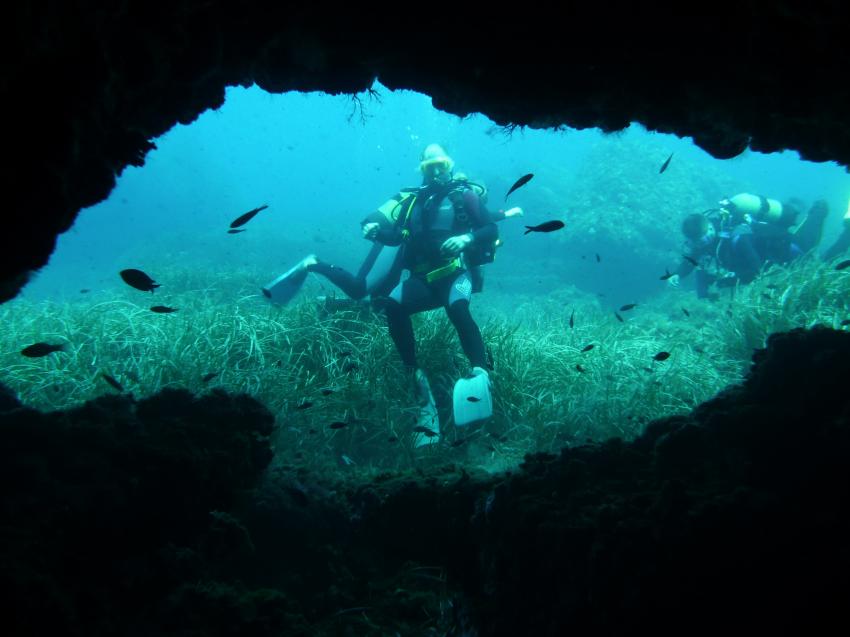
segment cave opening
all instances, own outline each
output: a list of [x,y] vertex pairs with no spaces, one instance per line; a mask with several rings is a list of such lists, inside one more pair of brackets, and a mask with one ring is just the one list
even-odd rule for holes
[[[359,233],[360,221],[400,188],[420,185],[419,155],[428,143],[440,143],[455,160],[455,170],[487,188],[486,205],[492,212],[519,205],[524,215],[501,224],[498,257],[485,268],[486,290],[471,303],[508,397],[494,428],[475,431],[503,442],[520,433],[518,442],[499,461],[490,440],[482,446],[492,468],[508,467],[525,453],[615,435],[632,438],[653,418],[684,412],[742,376],[750,354],[773,329],[795,325],[794,321],[838,323],[844,318],[839,307],[809,308],[801,299],[793,317],[780,306],[774,320],[753,325],[753,316],[788,300],[767,278],[745,295],[726,294],[710,302],[694,298],[691,279],[675,290],[661,280],[675,270],[684,249],[680,223],[687,214],[713,208],[721,198],[744,192],[800,203],[802,213],[819,198],[829,205],[822,246],[841,232],[841,216],[850,192],[850,180],[840,165],[803,162],[795,152],[767,155],[748,151],[733,160],[716,160],[687,139],[650,132],[635,124],[620,133],[604,134],[598,130],[503,128],[480,114],[462,118],[436,110],[426,95],[376,86],[355,96],[302,93],[270,94],[257,87],[228,89],[224,105],[162,135],[142,168],[127,167],[108,200],[81,212],[74,227],[61,238],[51,261],[3,311],[15,329],[7,334],[8,367],[26,339],[65,341],[76,355],[74,363],[52,358],[4,379],[29,404],[44,408],[66,408],[115,389],[100,380],[106,373],[143,396],[174,385],[204,392],[212,386],[251,393],[268,404],[282,423],[295,419],[298,431],[323,431],[328,422],[363,421],[367,439],[391,440],[405,433],[405,386],[382,368],[355,377],[338,357],[359,348],[374,365],[398,360],[380,317],[372,316],[369,331],[340,327],[349,318],[342,293],[318,275],[309,277],[298,297],[285,308],[271,303],[260,292],[261,287],[309,253],[354,272],[370,249]],[[435,393],[444,420],[451,424],[451,380],[464,373],[463,355],[441,312],[432,312],[430,336],[420,336],[418,348],[436,368]],[[293,312],[316,312],[328,324],[318,354],[309,340],[292,345],[287,321]],[[369,462],[385,450],[366,449],[349,433],[331,439],[332,457]],[[161,284],[153,295],[129,288],[117,274],[125,268],[141,269]],[[348,387],[349,395],[301,413],[298,405],[311,403],[320,385]],[[524,229],[556,218],[566,224],[561,232],[527,234]],[[228,225],[240,212],[269,206],[234,233]],[[711,333],[699,326],[732,316],[729,333]],[[667,367],[647,358],[669,348],[682,353]],[[504,195],[519,176],[531,173],[535,178],[508,198]],[[151,307],[177,309],[173,316],[156,316]],[[439,361],[443,341],[458,351]],[[591,356],[580,350],[593,342],[601,345]],[[532,330],[506,342],[515,328]],[[360,387],[382,396],[372,401]]]

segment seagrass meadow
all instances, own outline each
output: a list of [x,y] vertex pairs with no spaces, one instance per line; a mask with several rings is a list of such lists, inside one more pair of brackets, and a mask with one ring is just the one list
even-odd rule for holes
[[[850,139],[846,25],[836,3],[748,3],[679,15],[664,8],[558,5],[558,18],[526,8],[505,13],[422,7],[413,24],[389,28],[367,5],[132,1],[18,4],[7,10],[4,149],[7,161],[0,275],[0,627],[13,637],[417,637],[819,635],[850,634],[850,332]],[[422,309],[401,289],[401,307],[349,300],[381,277],[398,235],[406,269],[466,297],[473,287],[445,258],[461,250],[466,267],[483,260],[484,290],[463,303],[412,316],[418,361],[412,360],[406,309]],[[474,425],[457,426],[469,411],[483,415]]]
[[[453,328],[440,310],[414,317],[420,361],[430,373],[445,435],[439,443],[416,451],[411,442],[413,391],[386,330],[384,318],[365,303],[345,303],[322,295],[314,281],[289,307],[272,306],[257,292],[255,271],[236,272],[211,289],[197,270],[159,268],[157,279],[168,283],[167,297],[118,288],[89,293],[71,302],[15,300],[0,306],[0,363],[4,381],[25,405],[43,411],[68,410],[104,394],[123,393],[139,400],[168,388],[200,393],[223,391],[255,397],[273,413],[275,463],[357,474],[449,462],[494,471],[513,468],[527,455],[616,437],[633,441],[653,419],[685,413],[743,378],[753,353],[771,333],[818,325],[842,329],[850,314],[850,271],[835,271],[834,265],[811,255],[789,265],[769,267],[753,284],[729,290],[716,302],[699,301],[691,294],[670,291],[621,313],[622,322],[595,298],[575,290],[517,299],[514,307],[490,307],[481,325],[492,368],[494,416],[483,425],[457,428],[451,420],[451,390],[454,380],[468,369]],[[21,357],[20,349],[38,340],[65,344],[65,349],[42,358]],[[148,307],[166,297],[177,313],[155,314]],[[657,352],[670,352],[666,361],[653,360]],[[119,382],[120,388],[107,383],[107,375]]]

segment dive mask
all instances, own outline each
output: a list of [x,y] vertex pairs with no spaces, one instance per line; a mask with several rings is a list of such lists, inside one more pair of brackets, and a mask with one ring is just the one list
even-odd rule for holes
[[439,181],[448,181],[451,176],[452,162],[447,158],[437,158],[424,161],[420,164],[420,169],[424,175],[428,178]]

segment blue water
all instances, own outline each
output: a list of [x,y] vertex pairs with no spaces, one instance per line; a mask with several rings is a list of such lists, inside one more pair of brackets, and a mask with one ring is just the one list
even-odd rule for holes
[[[717,161],[687,139],[647,132],[636,124],[621,134],[605,137],[597,130],[572,131],[517,130],[510,136],[480,114],[464,119],[434,110],[429,97],[411,92],[392,92],[376,84],[379,100],[361,94],[362,108],[348,96],[331,96],[323,93],[271,95],[257,88],[230,88],[221,110],[205,112],[189,126],[178,125],[158,140],[143,168],[127,168],[108,200],[81,212],[72,230],[61,236],[50,262],[23,291],[29,297],[61,300],[78,296],[80,289],[103,290],[123,285],[116,273],[125,267],[149,268],[167,262],[209,270],[215,277],[226,277],[230,268],[256,268],[272,277],[310,251],[355,269],[368,248],[359,233],[359,221],[401,187],[419,185],[418,160],[424,145],[439,141],[456,160],[456,168],[487,184],[491,191],[490,207],[523,206],[526,219],[503,223],[503,235],[511,238],[499,262],[502,273],[523,271],[531,280],[544,269],[564,270],[560,261],[549,262],[559,244],[522,242],[522,226],[554,217],[564,218],[570,232],[570,216],[582,211],[544,209],[535,190],[549,188],[568,195],[570,183],[546,183],[554,175],[574,175],[600,143],[624,145],[623,161],[650,162],[645,179],[659,179],[656,168],[670,152],[676,153],[663,179],[699,179],[700,171],[719,171],[741,187],[772,198],[828,199],[831,209],[822,248],[835,239],[850,196],[850,176],[838,164],[802,162],[796,152],[767,155],[750,152],[731,160]],[[230,220],[261,203],[269,206],[237,235],[226,234]],[[517,177],[530,172],[538,176],[504,203],[503,194]],[[663,247],[673,255],[678,237],[670,237]],[[602,178],[606,166],[591,166]],[[697,210],[675,210],[681,216]],[[587,281],[573,280],[579,288]],[[563,273],[581,279],[574,271]],[[717,202],[707,200],[704,209]]]

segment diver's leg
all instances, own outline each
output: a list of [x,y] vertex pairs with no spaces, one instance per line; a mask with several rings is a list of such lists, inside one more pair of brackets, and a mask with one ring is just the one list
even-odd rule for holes
[[415,338],[412,326],[411,314],[428,308],[430,298],[432,294],[429,286],[417,278],[410,278],[396,286],[389,297],[382,297],[375,303],[385,311],[389,331],[409,375],[412,379],[417,401],[416,416],[416,423],[414,427],[413,444],[415,448],[436,443],[440,440],[440,423],[435,401],[427,377],[422,369],[418,368],[415,350]]
[[484,342],[479,328],[472,317],[469,309],[473,284],[468,272],[462,272],[442,291],[445,299],[445,309],[458,334],[463,350],[473,367],[486,368],[486,358]]
[[749,283],[756,277],[763,261],[753,245],[751,235],[738,235],[732,239],[729,257],[729,263],[725,266],[737,275],[737,279],[742,283]]
[[479,328],[470,313],[468,300],[459,300],[446,307],[446,311],[457,332],[463,350],[470,362],[471,366],[485,368],[487,365],[484,342]]
[[390,335],[405,366],[412,369],[417,367],[415,348],[415,339],[410,315],[403,305],[392,299],[387,299],[381,305],[384,310]]
[[375,301],[375,306],[383,310],[386,316],[390,335],[393,340],[405,366],[412,368],[417,368],[415,349],[415,339],[412,326],[411,315],[435,307],[432,298],[433,294],[426,283],[417,277],[411,277],[398,284],[388,297],[381,297]]
[[802,252],[807,252],[813,249],[817,246],[821,239],[824,223],[828,213],[828,203],[824,200],[819,200],[814,202],[806,218],[793,234],[794,242]]
[[850,247],[850,227],[846,226],[838,238],[826,251],[823,255],[824,260],[829,261],[843,253]]
[[321,275],[326,278],[348,296],[355,300],[360,300],[366,296],[366,286],[365,279],[358,277],[339,267],[318,260],[307,266],[307,270]]

